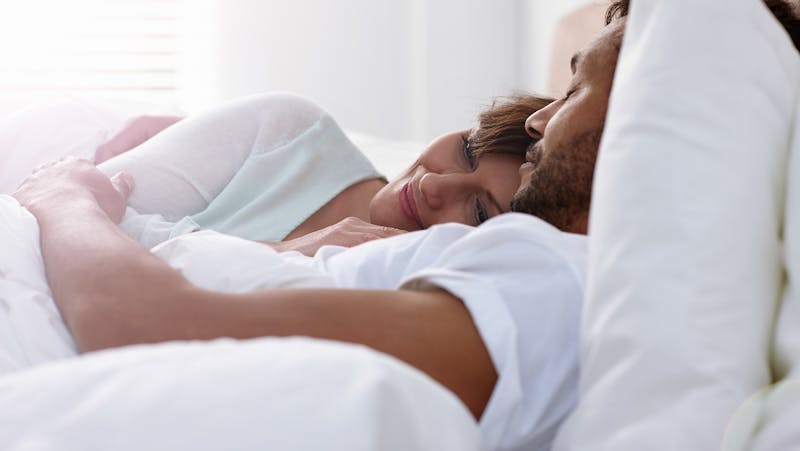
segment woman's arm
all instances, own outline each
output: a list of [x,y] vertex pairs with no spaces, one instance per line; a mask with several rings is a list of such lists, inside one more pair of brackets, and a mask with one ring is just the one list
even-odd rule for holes
[[146,115],[135,117],[125,122],[122,128],[104,143],[97,147],[94,160],[96,165],[128,151],[148,140],[165,129],[174,124],[182,119],[182,117],[176,116],[163,116]]
[[263,291],[244,294],[223,294],[200,289],[192,285],[177,272],[121,233],[105,211],[119,211],[129,186],[111,183],[88,163],[71,161],[50,167],[29,179],[15,195],[38,218],[47,275],[58,306],[80,350],[85,351],[147,342],[224,337],[245,338],[263,336],[303,335],[363,344],[401,359],[425,372],[459,396],[478,419],[486,405],[497,377],[487,350],[465,305],[445,291],[380,291],[328,289]]
[[124,153],[99,165],[100,170],[109,176],[120,171],[129,172],[137,181],[138,187],[128,200],[128,204],[141,214],[158,213],[171,222],[204,211],[242,169],[254,152],[258,154],[272,152],[300,135],[324,115],[324,111],[312,103],[288,94],[264,94],[235,100],[182,120],[137,147],[134,151]]

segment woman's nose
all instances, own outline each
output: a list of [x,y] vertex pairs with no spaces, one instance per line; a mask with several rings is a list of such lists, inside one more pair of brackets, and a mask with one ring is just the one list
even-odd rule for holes
[[533,138],[537,140],[542,138],[546,132],[547,124],[563,103],[563,100],[557,100],[552,102],[543,108],[535,112],[528,117],[525,123],[526,132]]
[[421,177],[419,184],[419,189],[426,204],[431,210],[437,210],[442,208],[447,205],[454,195],[465,192],[466,186],[464,182],[465,175],[461,174],[441,174],[433,172],[429,172]]

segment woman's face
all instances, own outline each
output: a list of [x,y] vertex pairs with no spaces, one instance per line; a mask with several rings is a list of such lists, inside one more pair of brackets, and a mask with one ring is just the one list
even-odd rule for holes
[[525,161],[522,156],[503,154],[490,154],[482,156],[479,160],[473,156],[467,140],[471,130],[464,130],[443,135],[433,141],[404,174],[393,180],[376,194],[370,203],[370,223],[398,228],[410,231],[424,229],[435,224],[450,222],[478,225],[490,218],[509,211],[510,200],[520,184],[519,167]]

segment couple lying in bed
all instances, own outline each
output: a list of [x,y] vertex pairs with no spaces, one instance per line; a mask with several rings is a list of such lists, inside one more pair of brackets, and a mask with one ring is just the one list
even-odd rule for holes
[[[462,132],[436,140],[407,174],[385,186],[325,115],[302,100],[283,97],[252,98],[174,126],[137,149],[100,165],[103,173],[87,162],[67,161],[45,167],[28,179],[13,196],[37,218],[49,286],[78,349],[83,351],[146,342],[207,338],[303,335],[365,344],[414,365],[456,394],[480,421],[485,449],[546,449],[576,398],[578,326],[583,292],[583,260],[593,173],[625,22],[617,19],[573,60],[573,80],[565,98],[531,108],[505,124],[502,134],[481,134],[498,126],[481,123],[476,132]],[[414,231],[401,233],[358,222],[356,242],[387,235],[398,235],[352,247],[324,247],[310,257],[295,253],[277,255],[270,247],[210,231],[185,234],[200,229],[218,230],[252,240],[273,242],[308,232],[317,234],[298,248],[309,253],[324,243],[351,245],[347,222],[319,233],[349,215],[386,227]],[[517,157],[477,149],[496,149],[508,133],[517,134],[507,147]],[[202,153],[210,146],[234,151],[222,159]],[[263,106],[271,101],[292,105],[293,115]],[[499,166],[486,176],[482,171],[495,159]],[[124,169],[137,185],[125,177],[106,178]],[[509,207],[535,215],[503,214]],[[195,152],[188,159],[179,155],[185,147]],[[265,207],[280,200],[281,210]],[[140,245],[157,245],[151,254]],[[321,143],[336,143],[311,153]],[[37,225],[24,213],[17,217]],[[328,200],[323,193],[342,193]]]
[[[136,148],[99,165],[99,173],[88,162],[62,162],[39,170],[14,195],[38,218],[38,223],[7,197],[0,204],[2,234],[25,238],[6,245],[7,256],[28,254],[27,259],[37,259],[39,232],[48,282],[58,308],[42,301],[39,316],[11,314],[12,329],[37,330],[4,358],[8,370],[85,351],[134,343],[206,338],[304,335],[366,344],[418,367],[458,395],[481,424],[491,448],[509,442],[548,443],[575,400],[577,328],[581,299],[585,237],[563,232],[529,215],[507,214],[522,177],[530,168],[520,169],[533,140],[524,121],[549,101],[522,95],[497,104],[483,113],[476,129],[448,134],[432,142],[406,172],[387,184],[326,113],[311,103],[292,95],[270,94],[243,99],[177,123]],[[143,283],[128,276],[158,277]],[[350,247],[362,242],[385,236],[395,237]],[[133,302],[116,291],[120,283]],[[272,248],[302,251],[279,254]],[[126,177],[105,178],[124,170]],[[127,266],[146,262],[146,269]],[[39,291],[50,296],[43,281]]]

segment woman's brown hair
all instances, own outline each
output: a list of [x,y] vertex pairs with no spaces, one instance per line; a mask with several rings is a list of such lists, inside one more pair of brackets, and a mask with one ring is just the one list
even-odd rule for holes
[[525,129],[525,121],[530,115],[551,103],[554,99],[532,95],[519,94],[496,99],[491,106],[479,114],[477,128],[470,137],[470,146],[475,157],[479,159],[482,155],[500,153],[524,156],[528,148],[534,141],[527,133]]

